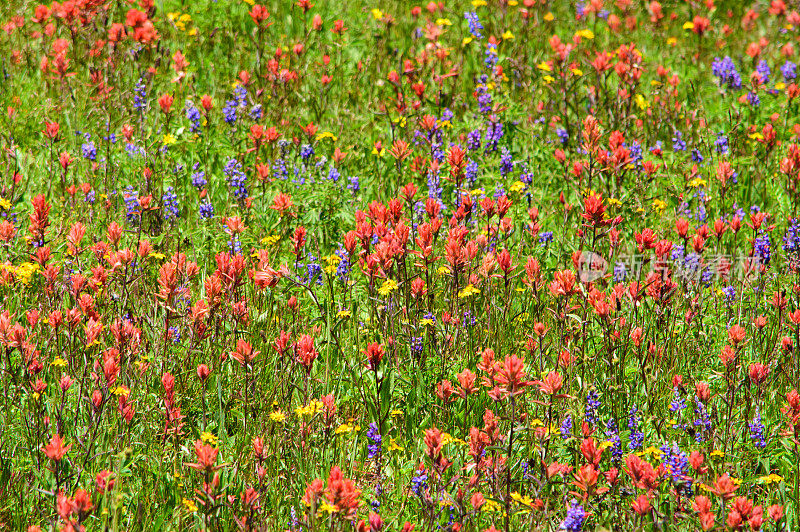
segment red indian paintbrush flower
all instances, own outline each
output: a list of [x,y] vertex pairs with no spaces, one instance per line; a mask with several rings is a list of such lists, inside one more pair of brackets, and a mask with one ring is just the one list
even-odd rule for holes
[[185,465],[191,468],[208,473],[214,472],[223,466],[215,466],[215,464],[219,451],[220,450],[212,446],[203,444],[202,440],[197,440],[195,443],[195,451],[197,459],[197,463],[186,463]]
[[60,462],[70,449],[72,444],[64,446],[62,437],[57,433],[52,436],[52,437],[49,443],[43,447],[46,456],[50,459],[56,462]]

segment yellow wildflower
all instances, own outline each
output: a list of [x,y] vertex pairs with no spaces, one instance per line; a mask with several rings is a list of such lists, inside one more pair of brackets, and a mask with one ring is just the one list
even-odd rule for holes
[[776,484],[782,482],[784,478],[772,472],[770,475],[759,477],[759,482],[767,484],[776,483]]
[[323,499],[318,509],[318,512],[322,513],[323,512],[330,514],[335,513],[338,511],[336,507],[336,506],[330,504],[327,500]]
[[523,496],[519,493],[515,491],[511,493],[511,499],[518,503],[528,506],[532,506],[533,502],[532,498],[525,496]]
[[384,297],[388,296],[391,292],[397,289],[399,285],[394,279],[388,279],[383,282],[381,287],[378,290],[379,294]]
[[317,140],[330,139],[335,142],[338,138],[332,134],[334,133],[329,132],[325,131],[327,132],[322,132],[318,134],[316,138]]
[[666,209],[667,205],[663,200],[659,199],[655,199],[652,203],[652,208],[658,212],[660,213],[664,211]]
[[321,410],[323,406],[321,402],[316,400],[312,400],[308,405],[296,408],[295,413],[299,418],[304,416],[311,417],[317,412]]
[[518,193],[525,189],[526,184],[518,180],[513,183],[509,188],[509,190],[513,192]]
[[459,291],[458,296],[460,298],[465,298],[480,293],[480,290],[473,286],[472,284],[468,284],[466,287]]
[[15,272],[20,282],[24,285],[28,285],[33,274],[37,272],[40,267],[38,263],[25,262],[18,267]]
[[280,239],[280,235],[268,235],[261,239],[261,244],[267,246],[272,246],[276,244]]
[[200,438],[203,443],[209,444],[216,447],[218,444],[218,438],[212,433],[207,431],[203,431]]

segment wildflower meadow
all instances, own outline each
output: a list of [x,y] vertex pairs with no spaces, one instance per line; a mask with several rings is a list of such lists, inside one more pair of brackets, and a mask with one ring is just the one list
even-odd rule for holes
[[480,531],[800,531],[800,279],[800,4],[795,0],[442,0],[437,2],[312,0],[4,0],[0,11],[0,531]]

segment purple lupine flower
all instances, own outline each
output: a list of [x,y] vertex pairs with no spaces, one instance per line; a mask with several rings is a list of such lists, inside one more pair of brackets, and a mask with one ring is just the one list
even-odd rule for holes
[[762,422],[759,409],[757,408],[754,416],[752,420],[748,425],[750,433],[750,437],[753,441],[756,448],[761,449],[766,448],[766,442],[764,436],[764,432],[765,428]]
[[722,59],[716,58],[712,64],[712,72],[715,77],[719,78],[720,86],[726,85],[729,89],[740,89],[742,86],[742,80],[733,61],[729,56],[726,56]]
[[573,499],[570,504],[570,506],[567,510],[566,519],[560,524],[560,530],[565,530],[568,532],[581,532],[586,517],[586,513],[582,505],[578,504],[577,500]]
[[367,438],[372,442],[368,445],[368,454],[367,459],[374,459],[381,451],[382,437],[375,422],[369,424],[369,428],[366,434]]
[[485,29],[480,22],[478,16],[476,12],[465,12],[464,15],[465,18],[468,22],[470,32],[474,38],[479,40],[483,38],[482,34],[479,31]]

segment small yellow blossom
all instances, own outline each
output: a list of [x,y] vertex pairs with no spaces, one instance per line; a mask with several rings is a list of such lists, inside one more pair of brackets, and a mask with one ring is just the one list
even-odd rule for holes
[[273,412],[269,415],[271,421],[275,423],[279,423],[281,424],[285,422],[286,418],[285,414],[282,411],[278,410]]
[[436,25],[441,26],[451,26],[452,22],[448,19],[444,18],[440,18],[435,21]]
[[664,452],[659,449],[655,447],[651,446],[644,450],[644,454],[650,454],[654,456],[655,457],[660,457],[663,453]]
[[64,367],[67,366],[67,361],[60,357],[56,357],[51,363],[52,366],[60,367]]
[[505,40],[512,40],[515,38],[512,32],[508,30],[502,34],[502,39]]
[[40,267],[38,263],[25,262],[17,268],[15,273],[20,282],[24,285],[28,285],[33,274],[37,272]]
[[261,239],[260,243],[263,245],[268,246],[272,246],[276,244],[280,239],[280,235],[268,235]]
[[382,11],[376,8],[374,8],[370,11],[372,15],[375,20],[379,20],[384,17]]
[[216,447],[218,444],[218,439],[213,433],[206,431],[202,432],[200,439],[203,443],[211,445]]
[[497,512],[501,511],[501,506],[498,501],[491,500],[487,500],[481,509],[486,512]]
[[399,285],[394,279],[388,279],[383,282],[381,286],[378,290],[379,294],[384,297],[388,296],[391,292],[397,289]]
[[329,132],[325,131],[327,132],[322,132],[317,135],[316,138],[317,140],[330,139],[335,142],[338,138],[332,134],[334,133]]
[[328,502],[328,501],[323,499],[318,509],[318,513],[326,513],[330,514],[335,513],[338,511],[336,507]]
[[663,200],[659,199],[655,199],[652,203],[652,208],[658,212],[660,213],[664,211],[666,209],[667,205]]
[[182,502],[187,511],[191,512],[195,512],[199,509],[198,508],[196,504],[193,500],[185,498],[183,498]]
[[512,192],[518,193],[524,190],[526,186],[523,182],[518,180],[513,183],[508,189]]
[[511,493],[511,499],[518,503],[528,506],[533,506],[533,499],[529,497],[522,495],[516,491]]
[[480,293],[480,290],[473,286],[472,284],[468,284],[466,287],[459,291],[458,296],[460,298],[465,298]]
[[554,16],[552,12],[548,12],[543,17],[545,21],[550,22],[554,20]]
[[340,434],[344,434],[352,432],[360,432],[360,425],[353,425],[352,420],[341,425],[335,429],[334,433],[338,435]]
[[782,482],[784,478],[772,472],[770,475],[759,477],[759,482],[767,484],[776,483],[776,484]]
[[310,417],[323,408],[322,402],[316,400],[312,400],[308,405],[301,407],[295,408],[295,414],[299,417],[303,417],[305,416]]

